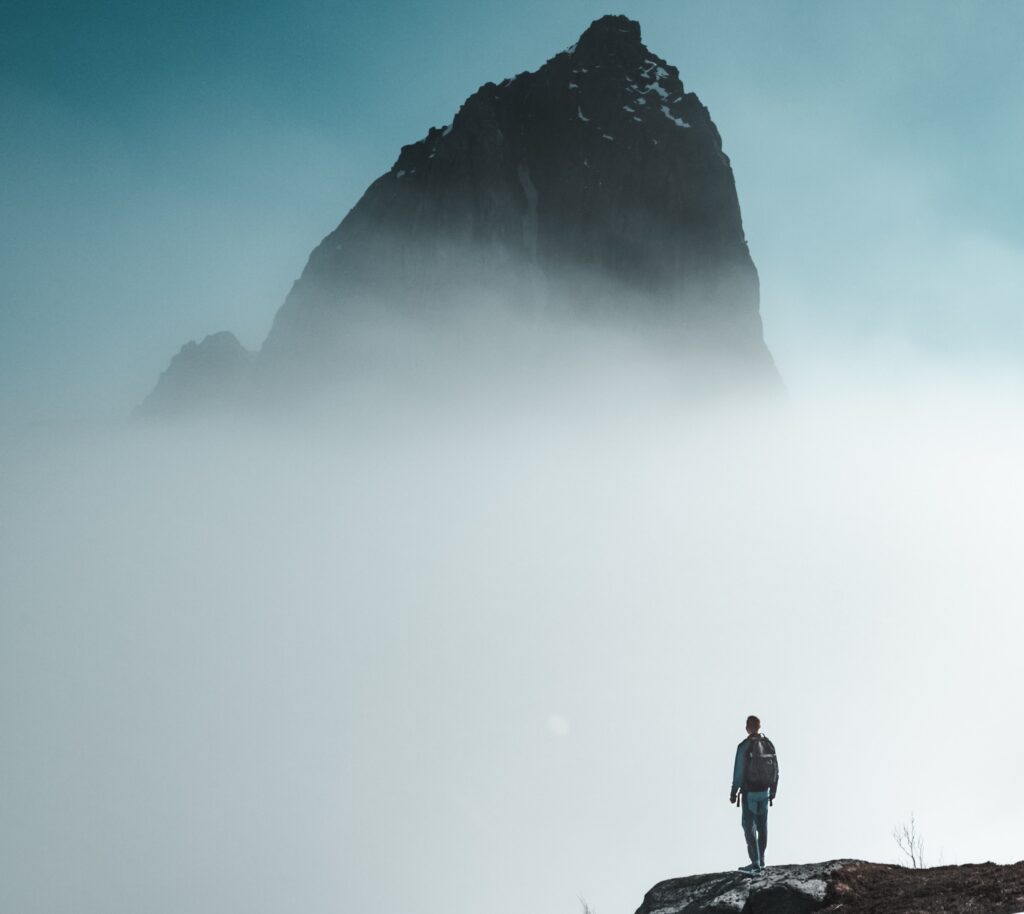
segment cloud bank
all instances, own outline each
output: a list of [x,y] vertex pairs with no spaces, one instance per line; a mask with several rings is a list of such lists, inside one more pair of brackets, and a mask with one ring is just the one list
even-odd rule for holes
[[879,387],[824,381],[816,394],[753,404],[734,397],[700,409],[670,385],[671,365],[621,346],[616,354],[508,380],[410,393],[367,380],[322,410],[262,421],[213,421],[8,439],[2,449],[0,716],[4,733],[0,908],[25,912],[328,911],[357,906],[433,912],[480,903],[498,911],[572,911],[580,894],[598,911],[630,910],[657,879],[731,867],[744,858],[738,813],[725,805],[732,752],[747,714],[758,713],[781,753],[782,782],[772,821],[769,863],[853,856],[895,861],[891,827],[914,811],[933,861],[1012,860],[1018,831],[997,774],[1024,748],[1013,722],[1021,581],[1016,539],[1022,510],[1022,385],[1006,379],[927,372]]

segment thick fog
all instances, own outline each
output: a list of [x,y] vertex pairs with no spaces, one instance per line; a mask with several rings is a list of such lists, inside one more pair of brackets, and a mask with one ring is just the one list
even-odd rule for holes
[[[738,810],[727,805],[733,753],[748,713],[760,715],[781,756],[781,789],[770,819],[768,864],[848,857],[898,861],[892,828],[915,814],[930,862],[1009,861],[1020,855],[1011,771],[1024,746],[1016,719],[1019,673],[1024,386],[1018,377],[921,365],[872,389],[845,365],[821,375],[819,387],[768,398],[721,397],[700,407],[682,392],[671,359],[598,335],[579,350],[454,381],[424,353],[393,383],[375,375],[302,412],[7,436],[0,471],[0,721],[3,730],[0,910],[24,912],[321,912],[365,908],[398,914],[483,908],[501,914],[578,912],[580,895],[600,914],[632,911],[655,881],[733,867],[745,860]],[[416,376],[449,381],[410,386]]]

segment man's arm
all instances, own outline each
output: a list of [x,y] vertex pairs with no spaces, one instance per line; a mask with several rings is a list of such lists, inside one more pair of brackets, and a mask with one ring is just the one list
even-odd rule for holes
[[772,751],[775,755],[775,772],[772,784],[770,788],[769,799],[771,802],[775,799],[777,792],[779,777],[779,763],[777,751],[772,743],[771,745]]
[[745,743],[741,743],[737,748],[734,763],[733,777],[730,795],[730,803],[736,803],[737,794],[742,786],[746,760]]

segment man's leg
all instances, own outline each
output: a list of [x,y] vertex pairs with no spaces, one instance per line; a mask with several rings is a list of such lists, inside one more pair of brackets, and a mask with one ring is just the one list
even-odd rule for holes
[[765,800],[758,804],[760,808],[755,818],[757,830],[759,865],[764,867],[765,852],[767,844],[768,830],[767,819],[768,821],[768,802]]
[[756,829],[756,819],[754,810],[748,796],[744,794],[742,798],[742,817],[741,821],[747,845],[748,855],[752,865],[759,865],[758,839]]

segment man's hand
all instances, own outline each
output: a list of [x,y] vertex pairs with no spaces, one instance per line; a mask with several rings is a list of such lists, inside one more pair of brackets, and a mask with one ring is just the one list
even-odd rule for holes
[[738,805],[738,800],[736,792],[730,792],[730,805]]

